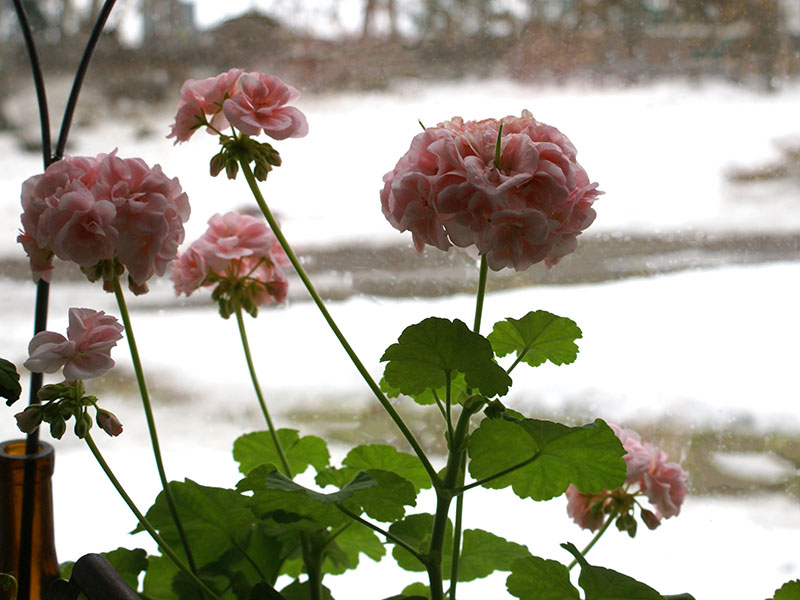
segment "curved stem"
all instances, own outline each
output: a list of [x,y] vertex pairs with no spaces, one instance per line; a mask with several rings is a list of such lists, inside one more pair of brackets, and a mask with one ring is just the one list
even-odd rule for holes
[[[595,535],[592,539],[583,550],[580,554],[584,557],[593,547],[599,540],[602,536],[609,528],[617,513],[611,513],[609,517],[606,522]],[[571,570],[577,564],[577,560],[573,560],[568,567],[568,570]]]
[[488,275],[488,263],[485,255],[481,255],[481,259],[478,284],[476,296],[476,306],[473,330],[476,333],[480,333],[480,329]]
[[343,513],[354,520],[379,534],[384,537],[389,541],[405,549],[424,565],[426,559],[414,548],[400,538],[372,523],[366,520],[337,503],[335,506]]
[[434,484],[440,483],[440,478],[417,440],[368,371],[356,354],[336,324],[282,232],[276,220],[269,209],[256,181],[255,177],[249,165],[244,159],[239,163],[252,193],[267,221],[299,277],[325,320],[360,374],[416,454]]
[[469,484],[454,490],[454,494],[462,494],[466,491],[473,488],[478,487],[488,482],[503,476],[527,465],[533,462],[539,458],[540,454],[538,451],[531,457],[527,459],[482,479]]
[[141,525],[158,545],[160,550],[173,561],[176,566],[199,588],[210,597],[219,599],[217,595],[195,574],[194,570],[189,568],[167,544],[145,516],[141,513],[112,471],[89,433],[87,433],[85,440],[95,458],[107,477],[123,500],[135,516]]
[[268,410],[257,376],[253,362],[250,348],[246,333],[241,306],[237,305],[235,314],[248,368],[255,392],[261,409],[267,423],[269,432],[277,453],[284,469],[284,474],[289,478],[293,477],[290,466],[279,439],[274,425]]
[[90,61],[105,25],[115,4],[116,0],[106,0],[99,14],[88,40],[74,79],[72,88],[66,106],[53,160],[58,160],[63,157],[66,146],[68,136],[79,95]]
[[113,277],[113,288],[124,326],[142,402],[157,468],[162,487],[169,510],[183,545],[191,570],[196,574],[196,567],[185,532],[181,523],[173,497],[171,492],[163,463],[154,417],[138,350],[134,335],[128,310],[118,276]]

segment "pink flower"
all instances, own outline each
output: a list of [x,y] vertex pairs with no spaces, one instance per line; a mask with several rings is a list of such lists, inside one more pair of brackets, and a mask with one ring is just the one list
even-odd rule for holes
[[[263,218],[230,211],[224,215],[216,214],[209,219],[209,227],[203,235],[192,243],[173,265],[171,276],[177,296],[183,294],[188,296],[201,286],[216,287],[215,297],[222,303],[233,302],[241,306],[262,306],[275,302],[280,303],[285,301],[288,289],[288,282],[282,267],[289,264],[288,259],[273,233]],[[222,310],[223,314],[229,314],[227,305]]]
[[123,426],[117,417],[112,413],[103,409],[99,409],[96,418],[98,425],[110,436],[115,437],[121,434],[123,430]]
[[577,524],[582,528],[594,531],[598,530],[602,525],[606,516],[603,511],[603,498],[598,502],[597,497],[589,494],[584,494],[572,485],[570,485],[565,493],[568,500],[567,509],[568,514],[573,520]]
[[297,108],[284,105],[300,96],[299,92],[276,77],[261,73],[247,73],[240,76],[237,83],[239,91],[223,102],[223,113],[229,123],[246,135],[256,136],[262,131],[274,139],[281,140],[291,137],[304,137],[308,132],[308,126],[305,116]]
[[184,294],[188,296],[201,286],[206,279],[209,269],[207,264],[202,254],[192,245],[184,252],[172,263],[171,274],[171,279],[174,285],[176,295]]
[[666,463],[666,456],[662,451],[657,449],[653,466],[650,471],[644,474],[641,488],[655,509],[656,518],[668,518],[678,515],[686,493],[686,482],[689,475],[675,462]]
[[168,178],[162,171],[159,165],[151,168],[141,159],[122,159],[111,156],[103,162],[93,193],[98,201],[109,200],[116,208],[116,215],[112,224],[118,233],[118,239],[115,249],[115,255],[126,268],[132,281],[141,288],[153,274],[164,275],[167,266],[177,255],[177,250],[185,235],[183,224],[188,220],[190,209],[187,197],[176,178]]
[[[199,127],[206,123],[210,124],[218,131],[227,127],[228,123],[222,111],[222,106],[225,100],[238,93],[237,82],[243,71],[239,69],[232,69],[217,76],[198,81],[190,79],[185,82],[181,89],[181,97],[178,104],[176,119],[167,138],[176,137],[175,144],[187,141]],[[208,132],[214,134],[214,130],[206,128]],[[206,120],[206,116],[211,116],[210,120]]]
[[[24,211],[21,216],[22,230],[17,239],[29,257],[34,281],[41,279],[50,280],[54,250],[54,238],[67,223],[74,235],[96,250],[98,245],[103,246],[102,239],[113,235],[113,231],[106,230],[107,215],[102,208],[98,211],[93,211],[88,202],[87,193],[95,184],[100,163],[109,155],[102,154],[95,157],[67,157],[50,165],[43,174],[31,177],[22,184],[21,203]],[[79,248],[80,243],[65,248],[63,236],[58,242],[59,251],[54,253],[65,260],[73,260],[70,251],[74,251],[86,263],[86,252]],[[64,196],[68,196],[68,206],[62,208],[61,203]],[[70,222],[73,210],[83,213]],[[57,252],[66,252],[64,256]]]
[[[519,271],[541,261],[550,267],[576,248],[576,238],[594,219],[593,202],[600,193],[575,158],[575,149],[566,137],[553,127],[537,121],[525,110],[520,117],[507,117],[501,120],[465,121],[458,117],[418,134],[412,141],[410,149],[384,178],[381,200],[383,213],[392,225],[401,231],[411,231],[415,246],[419,251],[427,244],[447,251],[451,246],[465,247],[475,246],[494,271],[510,266]],[[502,125],[500,151],[497,157],[497,136]]]
[[275,240],[274,236],[262,218],[242,214],[232,211],[224,215],[216,214],[211,217],[208,222],[209,226],[206,232],[196,241],[196,249],[203,256],[210,267],[218,272],[224,270],[231,260],[252,256],[262,256],[268,254]]
[[66,337],[50,331],[40,332],[33,337],[29,345],[29,357],[23,365],[33,372],[46,373],[54,373],[63,367],[64,377],[69,380],[87,379],[101,376],[116,364],[110,357],[111,349],[121,337],[123,328],[113,316],[87,308],[70,308],[69,313],[69,324]]
[[131,289],[137,294],[147,291],[146,281],[155,274],[163,275],[169,262],[175,258],[178,247],[184,238],[183,223],[188,219],[190,211],[188,200],[177,179],[168,178],[157,164],[153,169],[140,159],[120,159],[115,152],[91,157],[69,157],[54,163],[42,174],[30,178],[23,183],[21,198],[23,210],[21,218],[23,229],[17,239],[29,256],[34,281],[51,278],[53,256],[75,263],[93,274],[90,279],[106,271],[104,263],[117,259],[128,271]]
[[627,518],[624,529],[633,535],[636,528],[630,516],[640,497],[645,496],[656,511],[650,511],[639,505],[641,519],[649,529],[656,529],[662,519],[678,515],[686,494],[687,473],[675,462],[666,462],[666,454],[659,448],[647,443],[643,443],[639,434],[632,430],[609,424],[626,451],[624,458],[626,465],[626,482],[623,487],[593,495],[584,494],[572,486],[567,491],[568,504],[567,511],[576,523],[586,529],[597,530],[609,514],[611,518]]

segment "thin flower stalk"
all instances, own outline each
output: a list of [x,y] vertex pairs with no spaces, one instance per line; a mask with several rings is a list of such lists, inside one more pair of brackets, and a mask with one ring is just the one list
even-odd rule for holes
[[196,568],[189,544],[176,507],[175,502],[169,487],[159,442],[151,403],[138,350],[133,331],[129,313],[120,282],[118,277],[113,278],[113,288],[123,322],[130,351],[145,416],[158,473],[171,515],[181,540],[192,572],[196,574]]
[[91,452],[109,480],[141,525],[158,545],[160,550],[173,561],[176,566],[201,590],[206,597],[219,600],[218,596],[197,576],[195,570],[186,565],[164,540],[144,515],[136,506],[113,472],[91,436],[88,432],[84,438]]
[[241,306],[237,306],[236,313],[237,323],[248,368],[252,383],[263,415],[266,421],[271,439],[277,452],[286,476],[291,478],[293,475],[287,457],[278,437],[277,432],[269,412],[255,369],[245,327]]
[[243,160],[239,164],[254,197],[272,230],[301,280],[329,326],[356,368],[411,447],[423,465],[431,480],[435,484],[440,482],[440,478],[418,441],[375,381],[369,373],[333,319],[323,301],[282,232],[278,223],[272,214],[259,188],[255,177],[247,162]]

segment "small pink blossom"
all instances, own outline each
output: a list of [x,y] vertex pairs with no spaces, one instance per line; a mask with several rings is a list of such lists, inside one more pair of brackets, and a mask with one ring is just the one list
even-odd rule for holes
[[235,93],[223,102],[223,113],[230,124],[246,135],[256,136],[262,131],[274,139],[281,140],[291,137],[304,137],[308,132],[308,125],[304,114],[296,108],[285,105],[301,95],[295,88],[286,84],[277,77],[261,73],[245,73],[238,78],[239,93]]
[[[609,514],[611,519],[626,516],[632,524],[630,514],[641,497],[646,497],[654,511],[639,506],[642,520],[649,529],[657,528],[661,520],[678,515],[686,494],[687,473],[677,463],[666,462],[667,456],[661,449],[643,441],[638,433],[632,430],[609,424],[626,451],[624,458],[626,465],[626,482],[623,487],[593,495],[584,494],[571,485],[567,491],[568,513],[579,526],[593,531],[599,529]],[[636,528],[629,529],[627,523],[625,528],[632,536]]]
[[216,271],[223,271],[231,260],[252,256],[262,256],[269,253],[275,238],[262,218],[247,215],[232,211],[224,215],[216,214],[211,217],[208,222],[209,226],[206,232],[196,241],[196,250],[202,255],[209,266]]
[[63,367],[64,377],[69,380],[87,379],[101,376],[115,365],[110,356],[111,349],[122,336],[123,327],[116,318],[101,311],[83,308],[70,308],[69,313],[69,324],[66,338],[60,334],[48,331],[40,332],[33,337],[29,345],[29,357],[23,365],[33,372],[46,373],[54,373]]
[[172,268],[171,278],[177,295],[184,294],[188,296],[201,286],[217,287],[221,301],[236,296],[240,305],[264,306],[274,302],[280,303],[285,301],[288,289],[288,282],[282,267],[289,264],[288,258],[263,218],[230,211],[224,215],[216,214],[209,219],[209,226],[205,233],[191,244],[188,249],[179,255]]
[[602,525],[606,516],[603,511],[603,500],[601,497],[599,502],[596,496],[584,494],[572,485],[570,485],[565,493],[568,500],[567,509],[568,514],[573,520],[577,524],[582,528],[592,531],[597,531]]
[[[175,144],[187,141],[203,123],[208,123],[218,131],[227,127],[228,123],[222,111],[224,101],[238,93],[237,82],[243,71],[239,69],[232,69],[217,76],[198,81],[193,79],[186,80],[181,88],[181,96],[178,104],[176,118],[168,138],[176,137]],[[214,130],[206,128],[209,133],[214,134]]]
[[[566,137],[555,128],[537,121],[525,110],[520,117],[506,117],[500,120],[465,121],[458,116],[415,136],[408,151],[385,177],[381,197],[382,210],[390,224],[401,231],[411,231],[415,247],[420,251],[427,244],[447,251],[451,246],[466,247],[475,246],[494,271],[509,267],[521,271],[538,262],[551,266],[577,247],[576,237],[595,219],[592,204],[600,193],[577,162],[575,149]],[[497,155],[497,138],[501,128],[500,151]]]

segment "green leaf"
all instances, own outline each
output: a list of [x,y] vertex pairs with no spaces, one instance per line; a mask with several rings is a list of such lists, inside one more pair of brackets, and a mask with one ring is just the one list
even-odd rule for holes
[[530,556],[529,552],[526,547],[485,531],[477,529],[464,530],[461,555],[459,562],[458,580],[466,582],[485,577],[496,571],[509,571],[513,560]]
[[510,378],[501,367],[494,362],[494,355],[488,340],[473,332],[460,320],[451,321],[432,317],[405,329],[400,336],[397,343],[389,346],[380,361],[388,361],[384,375],[387,383],[404,394],[414,396],[423,392],[427,389],[436,390],[444,387],[449,379],[459,372],[464,374],[468,386],[479,390],[484,396],[506,395],[511,382]]
[[624,483],[626,470],[622,445],[611,429],[602,420],[580,427],[570,427],[557,423],[528,419],[513,421],[501,419],[484,419],[470,438],[468,449],[470,458],[469,473],[477,480],[482,480],[530,459],[528,463],[507,474],[484,483],[484,487],[498,489],[511,485],[514,493],[523,498],[529,497],[535,500],[547,500],[565,492],[570,483],[585,493],[597,493],[605,489],[615,489]]
[[[315,436],[305,436],[301,438],[296,430],[290,429],[281,429],[276,432],[293,474],[296,475],[302,473],[311,465],[318,471],[323,470],[329,463],[330,457],[325,440]],[[268,431],[261,431],[247,434],[239,437],[234,443],[233,454],[234,458],[239,464],[239,471],[246,474],[254,468],[264,464],[281,465],[280,457]]]
[[354,569],[358,566],[361,553],[376,561],[380,560],[386,553],[384,544],[372,530],[358,523],[352,522],[342,528],[334,538],[326,544],[323,559],[322,572],[328,574],[340,574],[350,569]]
[[[294,582],[280,591],[281,594],[285,600],[307,600],[312,597],[308,582],[307,581],[301,582],[295,580]],[[320,600],[333,600],[330,590],[323,585],[322,588],[322,595]]]
[[538,366],[548,360],[557,365],[573,363],[577,359],[578,348],[574,341],[582,337],[582,333],[574,321],[564,317],[560,317],[546,311],[530,312],[521,319],[510,318],[495,324],[488,338],[496,355],[501,357],[514,352],[519,359],[531,366]]
[[511,563],[511,572],[506,581],[507,588],[510,594],[522,600],[579,600],[580,596],[578,591],[570,582],[569,571],[566,566],[556,561],[548,560],[533,556],[517,559]]
[[786,583],[779,589],[776,591],[772,600],[800,600],[800,580],[794,580]]
[[[249,505],[250,499],[233,490],[203,486],[188,479],[183,482],[170,482],[169,485],[185,532],[190,544],[195,561],[201,566],[217,560],[223,553],[233,547],[234,543],[247,532],[256,519]],[[182,544],[162,491],[157,498],[155,503],[147,512],[147,518],[159,531],[169,545],[178,553],[182,555]],[[142,531],[141,526],[137,526],[134,532]]]
[[[441,400],[446,399],[446,386],[436,389],[426,389],[422,392],[412,395],[408,394],[417,404],[424,405],[428,405],[435,404],[437,396]],[[461,403],[463,399],[467,397],[467,385],[463,373],[459,373],[451,374],[451,400]],[[401,393],[398,389],[391,386],[384,377],[380,382],[380,389],[390,398],[400,397]]]
[[401,598],[405,597],[408,600],[430,600],[431,595],[429,587],[425,584],[420,582],[416,582],[404,587]]
[[136,549],[132,550],[124,548],[119,548],[112,551],[102,553],[102,554],[132,589],[138,590],[138,579],[141,572],[147,570],[148,566],[148,560],[146,551],[142,549]]
[[329,504],[338,503],[351,498],[355,492],[374,487],[379,484],[374,478],[365,472],[359,472],[352,481],[343,488],[337,492],[331,493],[324,493],[309,489],[295,482],[284,475],[277,471],[273,471],[267,477],[267,486],[272,489],[290,492],[299,492],[316,501]]
[[[421,554],[427,554],[430,549],[431,535],[434,518],[432,514],[420,513],[406,516],[405,518],[392,524],[389,529],[390,533],[402,540]],[[392,554],[399,566],[406,570],[414,572],[425,571],[424,565],[413,555],[401,546],[395,545]],[[453,530],[452,523],[448,520],[446,527],[442,560],[442,564],[449,565],[451,561]]]
[[[401,519],[405,514],[405,506],[412,506],[416,504],[417,491],[414,485],[408,480],[392,472],[378,469],[369,469],[366,473],[377,484],[372,487],[363,487],[354,492],[351,499],[344,503],[347,508],[352,511],[354,503],[370,517],[381,522],[392,522]],[[359,512],[357,508],[355,512]]]
[[251,589],[247,600],[285,600],[284,596],[276,592],[274,588],[265,582],[260,582]]
[[334,480],[341,481],[341,477],[353,478],[358,471],[365,471],[371,469],[379,469],[397,474],[411,482],[417,491],[432,486],[427,473],[418,458],[408,453],[402,452],[389,445],[371,444],[358,446],[352,449],[343,460],[344,468],[338,470],[339,474],[335,475],[329,470],[323,471],[317,477],[317,483],[322,486],[331,484],[341,486],[336,484]]
[[0,358],[0,396],[7,399],[6,404],[9,406],[18,400],[21,394],[20,376],[14,364],[4,359]]
[[[262,465],[252,470],[237,485],[237,490],[241,492],[253,491],[248,504],[259,518],[276,520],[286,530],[292,529],[296,531],[312,532],[340,526],[351,520],[334,506],[334,501],[322,501],[326,495],[302,488],[279,474],[272,476],[276,472],[273,465]],[[320,494],[320,498],[315,498],[314,493]]]
[[664,597],[652,588],[628,576],[610,569],[590,565],[576,547],[569,542],[561,546],[573,555],[580,566],[581,572],[579,579],[579,585],[584,589],[586,600],[664,600]]

